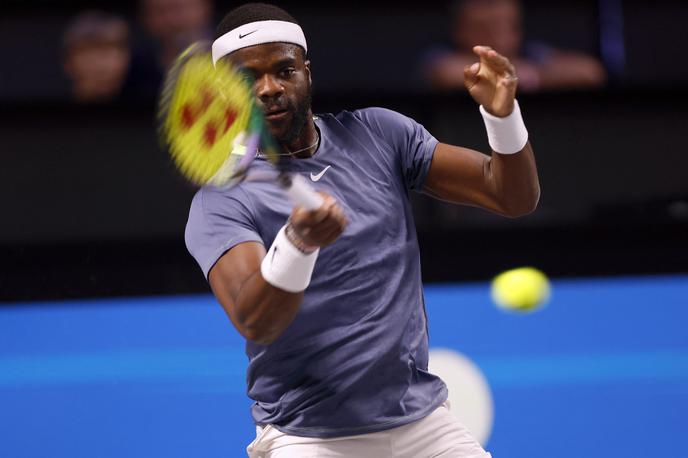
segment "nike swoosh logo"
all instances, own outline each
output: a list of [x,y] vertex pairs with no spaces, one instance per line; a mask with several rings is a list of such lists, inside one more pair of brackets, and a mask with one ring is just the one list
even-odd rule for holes
[[310,175],[311,180],[315,182],[319,181],[322,177],[327,171],[331,166],[329,164],[326,168],[316,175],[312,173]]
[[243,39],[243,38],[256,32],[257,32],[257,28],[256,30],[246,33],[242,35],[243,34],[239,34],[239,39]]

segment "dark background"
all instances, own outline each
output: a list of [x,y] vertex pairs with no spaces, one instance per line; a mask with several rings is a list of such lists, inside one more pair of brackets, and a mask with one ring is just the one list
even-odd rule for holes
[[[681,2],[593,1],[565,2],[525,1],[526,36],[562,47],[580,49],[601,57],[612,77],[607,88],[598,91],[519,95],[540,170],[542,194],[539,210],[524,219],[506,220],[475,209],[451,206],[414,195],[425,282],[488,279],[508,266],[535,265],[554,277],[688,272],[688,154],[685,137],[688,121],[688,63],[679,51],[685,43],[688,4]],[[61,34],[70,17],[85,8],[102,8],[136,18],[136,2],[3,1],[0,20],[0,301],[208,291],[204,278],[183,245],[183,230],[193,190],[177,177],[157,144],[154,125],[154,97],[107,106],[76,107],[68,101],[68,86],[60,67]],[[349,2],[280,2],[300,20],[308,37],[315,81],[314,108],[320,112],[380,105],[397,110],[423,123],[439,140],[487,151],[487,140],[474,101],[462,94],[432,94],[421,80],[419,68],[427,49],[446,40],[446,2],[378,1],[355,7]],[[602,40],[615,30],[625,49],[623,65],[605,56]],[[236,4],[218,1],[217,17]],[[614,13],[612,22],[623,27],[609,27],[609,9]]]

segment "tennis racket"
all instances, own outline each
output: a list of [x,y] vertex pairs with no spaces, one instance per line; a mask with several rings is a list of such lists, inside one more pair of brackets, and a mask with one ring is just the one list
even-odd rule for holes
[[266,127],[263,113],[256,105],[252,84],[249,78],[224,58],[213,65],[211,55],[211,44],[207,42],[195,42],[180,55],[167,73],[159,100],[158,117],[160,139],[180,173],[193,184],[229,188],[244,180],[253,160],[258,156],[258,152],[278,169],[277,181],[294,203],[310,210],[318,208],[324,201],[301,175],[289,173],[283,170],[277,148]]

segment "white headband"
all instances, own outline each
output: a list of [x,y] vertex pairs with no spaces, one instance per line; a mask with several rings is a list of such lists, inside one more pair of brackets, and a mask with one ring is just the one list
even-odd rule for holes
[[307,52],[307,46],[305,37],[303,31],[299,25],[294,23],[284,21],[272,20],[264,20],[245,24],[234,29],[215,40],[212,45],[212,57],[214,65],[221,58],[235,51],[243,48],[260,44],[279,42],[283,42],[295,44],[303,47]]

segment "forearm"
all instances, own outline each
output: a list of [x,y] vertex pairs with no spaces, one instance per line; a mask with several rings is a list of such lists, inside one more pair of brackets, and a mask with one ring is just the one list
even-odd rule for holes
[[298,311],[308,281],[303,281],[292,288],[281,283],[279,278],[269,281],[271,276],[269,271],[266,277],[263,273],[263,263],[274,258],[259,242],[246,242],[235,246],[219,259],[210,271],[208,278],[213,292],[237,330],[249,340],[264,344],[270,343],[280,336],[293,320]]
[[233,312],[230,316],[235,326],[246,339],[263,344],[269,344],[282,334],[291,323],[296,315],[303,297],[303,292],[292,293],[273,286],[264,279],[262,273],[258,270],[245,281],[236,298]]
[[262,344],[270,344],[281,335],[294,320],[304,296],[304,291],[308,288],[320,248],[334,242],[346,227],[347,221],[341,208],[332,197],[320,192],[323,201],[322,205],[314,210],[298,207],[293,210],[288,224],[279,230],[266,253],[263,243],[251,241],[237,244],[223,255],[209,270],[208,279],[214,294],[239,332],[247,339]]
[[488,179],[494,194],[495,200],[500,206],[500,213],[509,217],[516,217],[525,215],[535,210],[540,196],[540,188],[534,156],[530,143],[527,143],[521,151],[515,154],[501,154],[494,152],[486,164]]
[[536,208],[540,193],[537,173],[533,151],[528,139],[528,132],[523,121],[520,108],[518,102],[514,100],[513,107],[508,115],[500,117],[494,115],[481,106],[480,110],[485,124],[489,143],[493,152],[490,158],[486,163],[487,171],[486,180],[501,213],[509,217],[515,217],[522,216],[531,212]]
[[306,244],[296,233],[292,225],[287,223],[278,233],[272,245],[261,261],[260,269],[249,276],[238,291],[236,312],[246,337],[261,343],[270,343],[278,337],[292,321],[297,312],[305,290],[308,286],[319,251],[318,247]]
[[533,151],[528,140],[528,135],[515,94],[518,80],[513,66],[505,57],[488,47],[476,46],[473,51],[480,56],[480,61],[463,70],[467,89],[478,104],[485,124],[488,142],[493,152],[492,157],[470,149],[439,143],[436,147],[423,190],[436,197],[453,202],[474,205],[511,218],[531,213],[537,207],[540,191]]

